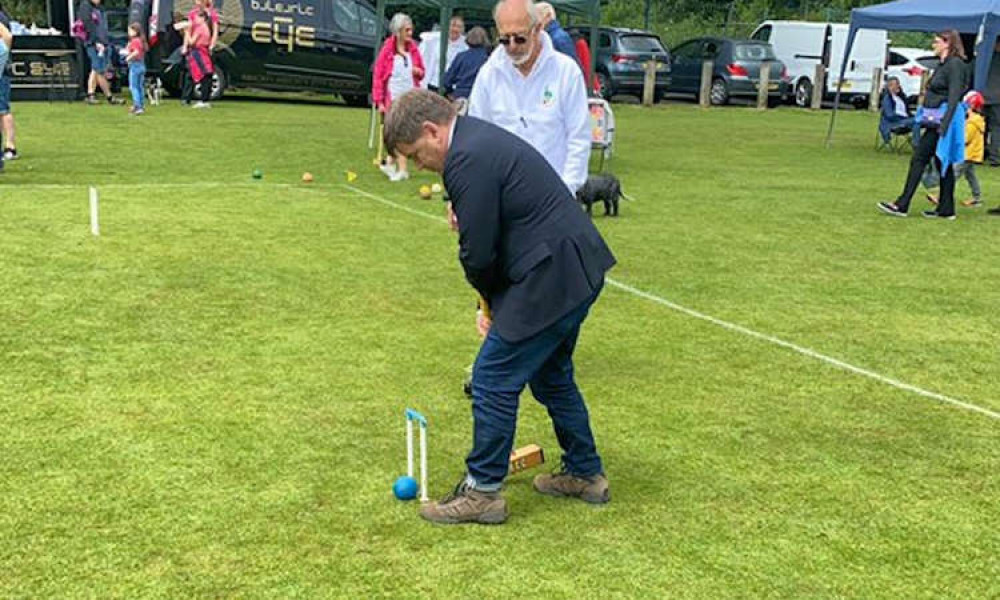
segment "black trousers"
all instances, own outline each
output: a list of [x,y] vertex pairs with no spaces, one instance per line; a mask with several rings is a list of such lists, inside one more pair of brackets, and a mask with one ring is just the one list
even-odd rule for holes
[[[911,201],[921,181],[922,174],[932,159],[940,173],[942,165],[935,155],[940,135],[938,129],[924,129],[912,156],[903,192],[896,201],[896,205],[902,212],[907,212]],[[954,201],[955,173],[953,168],[949,167],[946,173],[941,173],[939,204],[937,211],[940,215],[949,216],[955,213]],[[953,122],[952,126],[957,126]]]
[[988,162],[1000,162],[1000,104],[991,104],[985,106],[985,111],[987,131],[987,139],[986,158]]
[[[211,95],[213,79],[213,75],[207,74],[197,85],[199,92],[200,100],[204,102],[209,102]],[[194,94],[195,84],[191,78],[189,72],[185,71],[182,87],[182,101],[186,103],[190,102]]]

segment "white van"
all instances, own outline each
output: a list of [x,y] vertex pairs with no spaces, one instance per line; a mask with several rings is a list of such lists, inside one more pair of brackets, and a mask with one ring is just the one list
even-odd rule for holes
[[[838,78],[848,34],[848,24],[819,22],[765,21],[759,25],[751,35],[751,39],[770,43],[778,59],[786,65],[793,86],[795,103],[802,107],[807,107],[811,100],[817,63],[822,61],[828,68],[825,97],[832,97],[836,91]],[[886,68],[888,38],[886,30],[871,30],[863,29],[858,31],[844,78],[842,97],[858,106],[866,106],[872,86],[872,75],[875,68]]]

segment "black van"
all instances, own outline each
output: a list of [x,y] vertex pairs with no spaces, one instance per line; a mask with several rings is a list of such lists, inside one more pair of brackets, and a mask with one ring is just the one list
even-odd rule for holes
[[[215,5],[220,17],[219,43],[213,55],[216,72],[212,99],[220,98],[227,88],[243,86],[270,90],[323,92],[340,94],[349,105],[367,106],[371,85],[371,70],[376,42],[376,16],[373,3],[368,0],[216,0]],[[193,0],[154,0],[149,4],[139,0],[130,7],[132,13],[140,3],[148,12],[148,19],[158,33],[151,55],[150,68],[159,74],[168,91],[178,93],[182,85],[183,60],[180,54],[182,34],[174,29],[174,24],[186,20],[187,14],[193,7]]]

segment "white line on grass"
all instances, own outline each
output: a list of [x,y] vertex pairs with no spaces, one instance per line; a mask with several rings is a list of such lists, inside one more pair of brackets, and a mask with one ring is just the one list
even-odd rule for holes
[[0,186],[0,190],[8,191],[29,190],[63,190],[86,189],[93,186],[100,190],[160,188],[165,189],[200,189],[223,188],[237,188],[252,187],[307,190],[314,188],[328,189],[340,186],[342,184],[261,182],[181,182],[119,183],[93,184],[17,184]]
[[[995,419],[1000,419],[1000,413],[966,402],[912,385],[851,364],[767,334],[755,331],[739,325],[722,320],[675,303],[661,297],[617,281],[612,278],[606,278],[608,284],[619,289],[686,315],[753,338],[768,342],[855,374],[870,378],[895,388],[967,410],[980,413]],[[368,198],[397,209],[432,220],[447,223],[445,218],[410,208],[347,184],[341,184],[346,188]]]

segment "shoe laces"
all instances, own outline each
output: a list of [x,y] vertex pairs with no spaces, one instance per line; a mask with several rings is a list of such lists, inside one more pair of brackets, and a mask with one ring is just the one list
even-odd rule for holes
[[561,459],[558,467],[554,469],[551,473],[553,477],[568,477],[589,483],[593,483],[594,477],[581,476],[574,473],[569,470],[565,461]]
[[452,491],[441,500],[439,504],[447,504],[458,499],[466,496],[468,492],[473,489],[468,484],[467,479],[465,474],[463,474],[462,478]]

